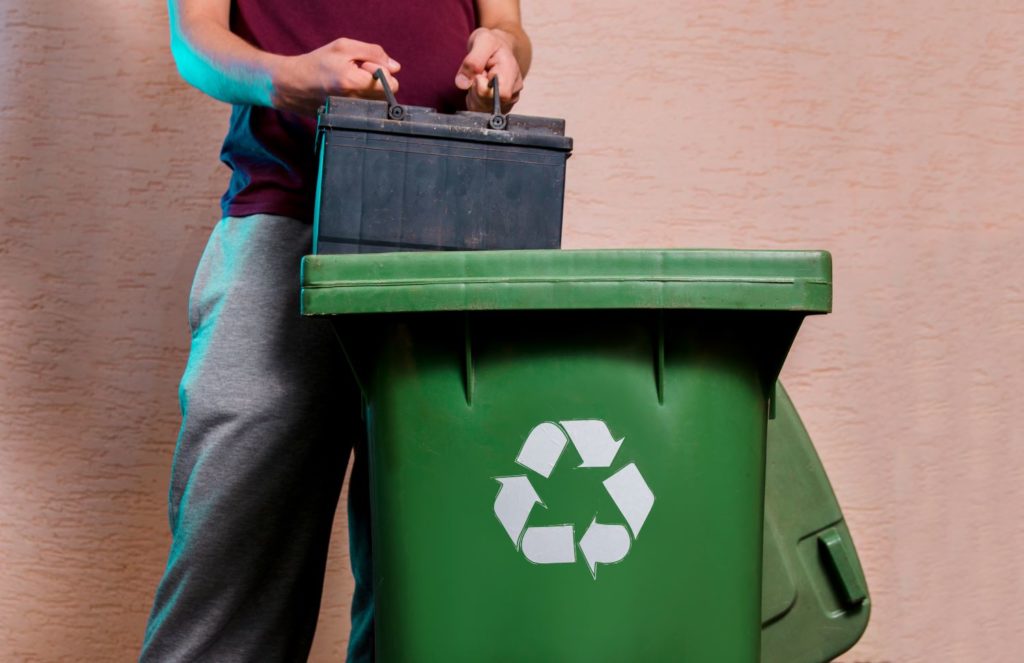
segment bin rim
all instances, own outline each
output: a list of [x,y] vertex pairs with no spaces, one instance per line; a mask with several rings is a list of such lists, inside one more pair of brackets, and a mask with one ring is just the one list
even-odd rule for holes
[[397,253],[313,255],[303,257],[301,275],[301,307],[303,315],[322,315],[447,311],[584,309],[679,309],[789,311],[810,314],[832,311],[832,259],[827,251],[784,250],[652,249],[554,250],[406,252]]

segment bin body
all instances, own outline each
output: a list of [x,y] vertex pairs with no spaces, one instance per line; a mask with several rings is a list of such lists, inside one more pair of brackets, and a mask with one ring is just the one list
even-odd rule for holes
[[[821,253],[617,252],[528,252],[507,253],[312,257],[304,265],[304,307],[307,314],[341,314],[333,320],[366,398],[370,445],[377,653],[381,661],[585,661],[672,660],[721,663],[758,661],[761,629],[761,573],[766,424],[769,394],[796,331],[806,313],[827,311],[830,304],[830,265]],[[509,526],[508,508],[527,517]],[[539,428],[549,445],[530,444]],[[633,490],[617,490],[629,475]]]
[[871,606],[867,585],[848,527],[811,440],[784,388],[779,382],[774,393],[775,402],[767,431],[764,555],[762,587],[762,663],[819,663],[836,659],[855,644],[867,627]]
[[571,151],[572,139],[564,136],[564,120],[510,115],[505,129],[489,129],[487,114],[470,112],[443,115],[428,108],[407,106],[403,120],[389,120],[386,102],[332,97],[319,117],[318,140],[319,168],[315,213],[314,254],[392,252],[396,251],[557,248],[560,244],[566,161]]

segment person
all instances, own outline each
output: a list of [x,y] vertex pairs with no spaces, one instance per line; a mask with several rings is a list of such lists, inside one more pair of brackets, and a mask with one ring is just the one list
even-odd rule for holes
[[506,112],[518,99],[531,58],[531,44],[522,27],[518,0],[169,0],[171,51],[182,77],[201,91],[234,107],[220,157],[233,171],[222,201],[223,217],[215,226],[197,267],[187,306],[192,345],[179,390],[182,421],[171,470],[169,512],[172,541],[167,566],[155,594],[139,661],[295,661],[307,659],[318,617],[331,526],[348,460],[355,449],[349,497],[350,547],[355,585],[348,659],[356,662],[373,660],[373,601],[371,571],[364,428],[359,393],[345,368],[335,337],[326,322],[299,316],[299,260],[311,250],[316,167],[314,157],[315,113],[329,95],[382,99],[384,90],[372,73],[381,67],[401,103],[453,111],[463,108],[488,112],[493,102],[488,80],[498,74],[502,107]]

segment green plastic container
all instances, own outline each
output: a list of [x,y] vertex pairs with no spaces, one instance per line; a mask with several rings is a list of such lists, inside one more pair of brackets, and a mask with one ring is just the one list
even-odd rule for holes
[[866,629],[870,612],[870,602],[863,573],[837,501],[811,441],[789,397],[779,383],[776,391],[768,427],[767,446],[762,612],[762,663],[821,663],[832,660],[853,646]]
[[763,520],[766,438],[770,394],[791,343],[805,315],[831,310],[831,263],[826,252],[538,251],[308,256],[303,263],[303,313],[331,316],[368,404],[378,661],[629,661],[752,662],[761,657]]

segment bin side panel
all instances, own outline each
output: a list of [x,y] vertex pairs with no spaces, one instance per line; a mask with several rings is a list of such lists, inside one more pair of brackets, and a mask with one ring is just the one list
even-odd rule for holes
[[[549,660],[572,661],[665,660],[725,663],[757,660],[760,645],[761,561],[766,384],[753,342],[759,314],[681,313],[665,315],[664,366],[658,363],[659,315],[648,312],[600,311],[569,313],[481,313],[468,318],[470,352],[467,356],[465,315],[428,314],[404,316],[375,339],[373,371],[368,378],[379,660]],[[526,477],[543,504],[533,504],[523,529],[572,526],[572,562],[536,564],[530,561],[495,513],[496,499],[506,477]],[[629,532],[627,553],[617,563],[597,564],[594,577],[580,539],[593,524],[630,526],[603,481],[632,464],[655,498],[638,532]],[[570,432],[568,421],[603,421],[618,448],[609,464],[597,462],[585,443],[567,441],[548,477],[515,462],[533,428],[548,421]],[[663,403],[658,400],[659,373],[663,379]]]
[[[839,536],[855,582],[866,588],[863,573],[850,535],[824,469],[792,402],[780,384],[777,388],[776,418],[768,424],[765,517],[773,522],[775,537],[765,537],[765,561],[762,656],[763,663],[815,663],[836,658],[853,646],[865,631],[870,613],[870,597],[852,602],[843,592],[843,583],[832,572],[818,536],[834,529]],[[784,595],[786,600],[766,600]]]

